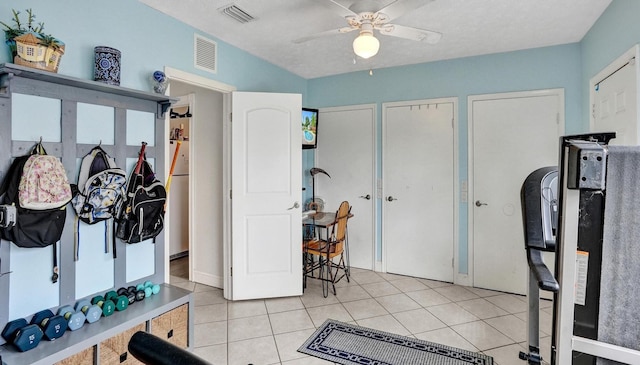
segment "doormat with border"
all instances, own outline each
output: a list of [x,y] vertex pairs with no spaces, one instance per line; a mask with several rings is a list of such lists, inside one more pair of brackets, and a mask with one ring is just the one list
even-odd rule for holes
[[457,348],[399,335],[328,319],[315,332],[298,350],[299,352],[344,365],[402,365],[413,364],[436,365],[493,365],[493,357]]

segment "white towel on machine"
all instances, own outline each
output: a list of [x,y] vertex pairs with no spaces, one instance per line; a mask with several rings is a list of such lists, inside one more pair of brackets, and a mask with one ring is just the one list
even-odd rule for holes
[[[598,341],[604,342],[640,351],[640,284],[640,213],[640,146],[609,146],[606,189],[600,298],[598,326]],[[619,364],[614,361],[598,359],[597,365]]]

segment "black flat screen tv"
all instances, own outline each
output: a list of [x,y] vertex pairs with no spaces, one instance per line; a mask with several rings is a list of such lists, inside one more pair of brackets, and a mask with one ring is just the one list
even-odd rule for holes
[[306,108],[302,108],[302,149],[313,149],[317,147],[318,116],[318,109]]

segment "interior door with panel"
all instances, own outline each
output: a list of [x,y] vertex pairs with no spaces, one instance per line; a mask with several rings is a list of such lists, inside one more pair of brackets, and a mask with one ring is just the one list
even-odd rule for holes
[[523,182],[529,174],[540,167],[557,166],[559,137],[564,130],[564,94],[562,89],[475,96],[469,97],[470,184],[470,245],[473,249],[473,285],[478,287],[520,294],[526,294],[529,267],[526,258],[520,198],[520,192]]
[[324,211],[335,212],[342,201],[349,201],[354,217],[348,221],[348,255],[351,266],[364,269],[373,270],[375,246],[374,234],[375,220],[375,118],[376,104],[320,109],[318,129],[318,145],[315,155],[315,165],[327,172],[331,178],[321,174],[315,176],[316,197],[322,197],[326,203]]
[[592,85],[590,95],[592,107],[591,112],[591,132],[616,132],[616,138],[612,139],[610,144],[617,145],[636,145],[640,143],[640,130],[638,114],[638,62],[639,49],[637,45],[611,64],[591,80]]
[[234,92],[232,96],[231,149],[232,170],[231,175],[231,287],[225,297],[234,300],[302,295],[302,249],[301,200],[302,196],[301,171],[302,160],[301,119],[301,94],[282,94]]
[[455,99],[441,99],[398,103],[391,103],[383,105],[383,233],[384,261],[387,272],[449,282],[454,282],[454,254],[455,206],[454,187],[456,165],[454,157],[456,145],[454,130]]

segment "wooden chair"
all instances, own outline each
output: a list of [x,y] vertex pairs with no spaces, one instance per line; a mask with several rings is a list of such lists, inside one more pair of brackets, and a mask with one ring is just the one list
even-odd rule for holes
[[[349,216],[351,207],[347,201],[343,201],[336,213],[334,224],[328,230],[326,238],[311,238],[304,241],[304,245],[305,259],[304,263],[305,285],[307,276],[314,277],[315,270],[319,269],[318,279],[322,280],[323,296],[328,297],[328,286],[331,282],[334,296],[336,293],[335,284],[344,277],[349,281],[349,268],[345,259],[345,252],[347,233],[347,223]],[[318,257],[317,261],[313,259],[316,255]],[[335,263],[335,257],[340,257]],[[342,275],[339,275],[342,269]]]

